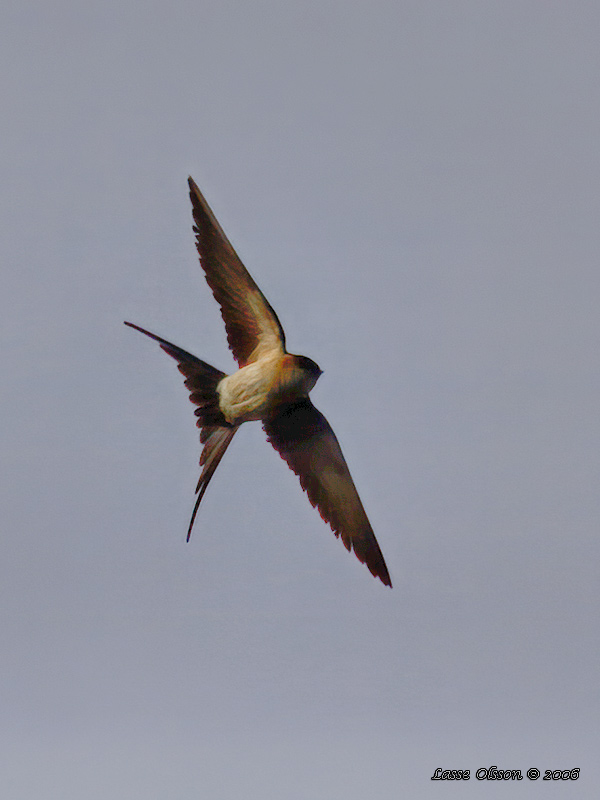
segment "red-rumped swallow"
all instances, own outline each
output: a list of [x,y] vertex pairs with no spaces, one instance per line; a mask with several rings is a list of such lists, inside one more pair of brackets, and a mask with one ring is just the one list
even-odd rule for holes
[[194,405],[203,448],[200,459],[201,473],[196,490],[197,497],[187,533],[188,542],[201,500],[218,465],[240,425],[251,420],[260,420],[270,443],[296,474],[311,503],[349,550],[353,549],[359,560],[387,586],[392,586],[386,565],[336,437],[324,416],[310,403],[309,394],[323,371],[309,358],[288,353],[285,346],[285,335],[277,315],[240,260],[194,181],[189,178],[197,250],[206,279],[221,309],[230,348],[240,368],[228,376],[180,348],[132,323],[124,323],[157,341],[163,350],[177,361]]

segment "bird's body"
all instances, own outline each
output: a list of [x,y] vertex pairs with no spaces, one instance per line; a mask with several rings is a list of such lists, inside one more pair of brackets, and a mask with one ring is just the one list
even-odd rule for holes
[[290,354],[274,351],[263,355],[260,359],[245,366],[234,373],[223,378],[216,388],[219,398],[219,407],[229,424],[240,424],[248,421],[265,419],[278,407],[302,396],[307,396],[321,373],[314,373],[302,367],[297,357]]
[[308,396],[322,372],[317,364],[309,358],[288,353],[285,346],[285,335],[276,314],[236,254],[194,181],[189,180],[195,227],[197,248],[207,281],[220,305],[230,347],[241,368],[229,376],[178,347],[132,323],[125,323],[157,341],[165,351],[177,361],[194,405],[203,448],[200,460],[202,470],[196,491],[198,495],[188,530],[188,540],[202,498],[210,480],[239,426],[248,421],[261,420],[270,442],[297,475],[313,506],[317,506],[323,518],[344,542],[383,584],[391,586],[389,573],[336,438],[325,418],[313,406]]

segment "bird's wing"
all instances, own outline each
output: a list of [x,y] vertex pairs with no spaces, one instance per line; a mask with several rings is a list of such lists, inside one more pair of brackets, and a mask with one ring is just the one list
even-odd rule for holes
[[184,382],[190,393],[190,400],[197,406],[195,413],[198,418],[197,425],[200,429],[200,440],[203,446],[200,458],[201,473],[196,490],[197,498],[187,532],[188,542],[199,506],[209,483],[238,427],[229,426],[218,407],[218,397],[216,393],[216,387],[226,374],[199,359],[183,349],[132,323],[124,323],[158,342],[163,350],[178,362],[178,369],[186,377]]
[[278,413],[262,423],[269,441],[296,474],[312,505],[317,507],[323,519],[330,525],[336,536],[340,537],[348,550],[353,549],[359,560],[367,565],[372,574],[388,586],[392,585],[384,559],[354,484],[337,439],[326,419],[312,404],[307,397],[281,407]]
[[254,361],[267,352],[276,349],[285,352],[285,335],[276,314],[242,263],[193,179],[189,177],[189,183],[196,237],[196,246],[207,281],[220,307],[226,330],[229,346],[240,367]]

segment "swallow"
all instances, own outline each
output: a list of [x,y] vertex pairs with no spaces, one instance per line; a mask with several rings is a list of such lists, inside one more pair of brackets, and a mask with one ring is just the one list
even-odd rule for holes
[[388,570],[335,434],[325,418],[312,404],[309,395],[323,371],[311,358],[288,353],[283,328],[275,312],[239,258],[195,182],[188,178],[197,251],[208,284],[220,306],[230,349],[239,366],[237,371],[228,375],[162,338],[130,322],[124,323],[159,343],[162,349],[176,361],[195,408],[202,449],[200,460],[201,472],[196,491],[197,497],[187,532],[188,542],[201,501],[216,469],[239,427],[248,421],[261,421],[269,442],[298,477],[311,503],[335,534],[384,585],[392,587]]

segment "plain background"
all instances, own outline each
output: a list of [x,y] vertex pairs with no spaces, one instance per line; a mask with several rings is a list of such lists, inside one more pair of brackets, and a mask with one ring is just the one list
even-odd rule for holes
[[[4,0],[1,30],[2,117],[0,202],[2,383],[1,738],[0,794],[8,800],[193,799],[361,800],[372,798],[598,798],[599,378],[600,8],[596,2],[304,0],[36,2]],[[191,406],[173,361],[122,322],[129,318],[228,371],[233,367],[219,313],[195,258],[186,175],[196,178],[237,250],[281,318],[291,351],[309,355],[326,371],[311,395],[338,435],[392,574],[394,590],[386,589],[330,534],[256,424],[241,430],[208,489],[190,545],[184,543],[198,472],[199,445]],[[579,782],[479,783],[474,770],[490,765],[520,770],[582,768]],[[470,783],[433,783],[436,767],[472,769]]]

